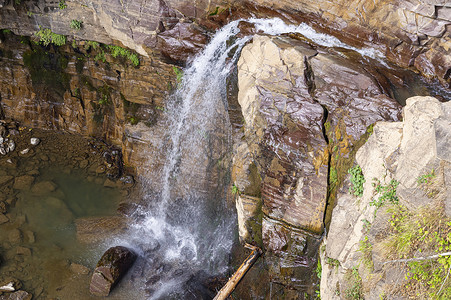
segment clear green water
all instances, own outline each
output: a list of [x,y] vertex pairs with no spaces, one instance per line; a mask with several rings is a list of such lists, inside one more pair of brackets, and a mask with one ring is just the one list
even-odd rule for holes
[[[74,222],[77,218],[96,216],[111,216],[116,215],[116,209],[122,197],[119,189],[108,188],[103,186],[104,176],[89,176],[84,172],[70,172],[57,169],[44,169],[40,168],[40,175],[36,176],[34,184],[41,182],[48,181],[55,183],[57,187],[54,191],[43,193],[37,193],[32,190],[25,191],[21,190],[16,194],[17,202],[9,211],[11,222],[2,225],[0,238],[2,242],[2,256],[4,261],[1,265],[0,272],[3,277],[16,277],[23,283],[23,289],[34,294],[33,299],[98,299],[89,294],[89,282],[96,263],[106,249],[113,245],[102,244],[94,245],[83,244],[77,240]],[[129,287],[114,289],[110,299],[141,299],[136,295],[130,298]],[[89,274],[78,274],[69,267],[74,263],[82,265],[90,269]],[[31,256],[27,254],[21,255],[17,254],[21,246],[31,250]],[[20,230],[21,238],[13,238]]]

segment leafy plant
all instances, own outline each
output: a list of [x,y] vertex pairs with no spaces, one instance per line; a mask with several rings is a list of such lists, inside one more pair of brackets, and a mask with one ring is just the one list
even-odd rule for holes
[[96,55],[94,59],[96,60],[94,61],[99,61],[99,60],[105,63],[106,61],[106,59],[105,54],[103,50],[100,51],[102,52],[100,52]]
[[362,253],[362,259],[361,259],[365,266],[371,271],[374,269],[374,266],[372,258],[372,251],[373,247],[369,240],[368,236],[364,236],[363,240],[359,241],[359,247],[358,251]]
[[59,3],[59,9],[63,10],[61,9],[66,9],[67,7],[66,2],[65,4],[65,0],[60,0]]
[[357,267],[353,267],[351,271],[346,274],[345,278],[349,285],[349,286],[345,291],[345,299],[353,300],[357,300],[364,299],[363,297],[362,284],[362,280],[360,275],[357,269]]
[[318,279],[321,279],[322,273],[322,268],[321,261],[322,260],[318,259],[317,266],[315,270],[316,276],[317,274]]
[[365,179],[362,172],[361,168],[358,164],[352,168],[348,170],[348,173],[352,175],[351,176],[350,180],[352,185],[349,189],[349,192],[354,195],[357,196],[361,197],[363,194],[363,184],[365,183]]
[[97,42],[93,41],[86,41],[85,46],[84,45],[85,50],[89,50],[87,49],[92,48],[93,50],[97,50],[100,46],[101,45]]
[[177,67],[175,66],[172,67],[173,71],[176,75],[176,80],[178,86],[181,83],[183,75],[183,71]]
[[39,43],[44,44],[42,45],[47,46],[51,43],[52,43],[57,46],[61,46],[65,44],[66,42],[66,36],[53,33],[50,29],[46,28],[44,29],[40,27],[40,30],[34,34],[39,38]]
[[338,260],[330,257],[326,257],[326,263],[333,266],[337,268],[339,267],[340,263]]
[[139,65],[139,59],[137,54],[136,53],[132,53],[131,51],[126,49],[119,46],[111,45],[107,46],[107,47],[110,51],[111,55],[115,58],[119,56],[123,57],[129,60],[135,67]]
[[397,204],[399,200],[396,194],[397,192],[397,187],[399,184],[398,180],[393,179],[390,181],[388,185],[382,185],[379,179],[375,178],[373,178],[373,182],[372,184],[375,189],[376,194],[380,194],[380,195],[377,199],[373,199],[370,203],[371,206],[376,206],[374,207],[379,208],[387,202],[389,202],[393,204]]
[[390,258],[401,258],[406,259],[408,270],[406,277],[407,281],[405,288],[406,292],[412,297],[419,299],[451,299],[451,282],[448,281],[451,268],[451,256],[438,256],[434,259],[410,259],[421,255],[428,256],[435,253],[438,254],[451,251],[451,219],[445,215],[443,207],[438,206],[435,202],[435,204],[412,211],[401,205],[395,205],[388,210],[391,214],[390,223],[390,236],[383,242],[386,251],[386,255]]
[[139,120],[137,117],[133,116],[129,117],[128,119],[131,125],[135,125],[138,124]]
[[433,180],[436,176],[435,174],[435,170],[433,169],[432,168],[431,172],[420,176],[417,178],[417,183],[418,185],[425,184],[431,184]]
[[336,185],[338,181],[337,170],[335,168],[331,167],[330,169],[329,176],[329,181],[330,185]]
[[231,190],[233,195],[239,195],[240,193],[240,192],[238,188],[235,184],[233,184]]
[[74,19],[72,21],[71,19],[70,27],[75,30],[80,30],[82,27],[82,23],[84,22]]

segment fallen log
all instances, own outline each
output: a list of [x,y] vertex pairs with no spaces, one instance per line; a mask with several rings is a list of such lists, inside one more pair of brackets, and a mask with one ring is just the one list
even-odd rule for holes
[[249,244],[245,244],[245,247],[252,250],[251,254],[247,257],[241,265],[233,275],[218,293],[213,300],[224,300],[230,295],[247,272],[253,265],[261,254],[262,252],[260,248],[253,246]]

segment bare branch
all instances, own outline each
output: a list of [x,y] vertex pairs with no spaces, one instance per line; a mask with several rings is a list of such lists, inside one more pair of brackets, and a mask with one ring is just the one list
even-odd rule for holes
[[390,263],[407,262],[416,261],[420,261],[434,259],[444,256],[451,256],[451,252],[444,252],[446,253],[442,253],[430,256],[424,257],[412,258],[408,259],[404,259],[392,260],[384,262],[383,265]]

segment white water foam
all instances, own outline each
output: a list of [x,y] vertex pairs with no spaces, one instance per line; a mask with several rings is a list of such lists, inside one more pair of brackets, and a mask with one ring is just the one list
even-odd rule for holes
[[355,51],[359,53],[363,56],[379,60],[386,58],[381,51],[371,48],[358,48],[345,44],[335,37],[330,35],[317,32],[310,26],[304,23],[297,25],[289,25],[283,22],[280,18],[266,19],[260,19],[250,18],[248,22],[255,24],[255,28],[267,34],[274,35],[280,35],[286,33],[297,33],[301,34],[315,43],[321,46],[328,47],[339,47]]
[[[141,274],[143,285],[148,291],[149,299],[182,298],[188,297],[183,292],[183,285],[201,270],[213,275],[226,272],[229,262],[229,256],[237,228],[235,213],[227,209],[224,203],[224,192],[225,184],[212,184],[211,165],[225,157],[225,153],[230,152],[230,124],[227,113],[226,81],[239,56],[241,49],[252,37],[235,38],[239,31],[238,25],[242,21],[254,24],[257,30],[272,35],[294,32],[300,33],[319,45],[327,47],[340,47],[356,51],[365,56],[373,58],[381,58],[381,52],[371,49],[357,49],[343,43],[334,37],[314,31],[311,27],[305,24],[296,25],[288,25],[277,19],[254,19],[233,21],[218,31],[204,50],[193,59],[185,70],[182,79],[173,95],[168,99],[166,109],[167,119],[163,125],[167,130],[167,140],[161,150],[165,155],[165,164],[161,173],[160,191],[146,194],[146,201],[153,204],[136,212],[136,221],[127,239],[121,243],[135,249],[145,261],[146,268]],[[143,190],[150,189],[144,184]]]

